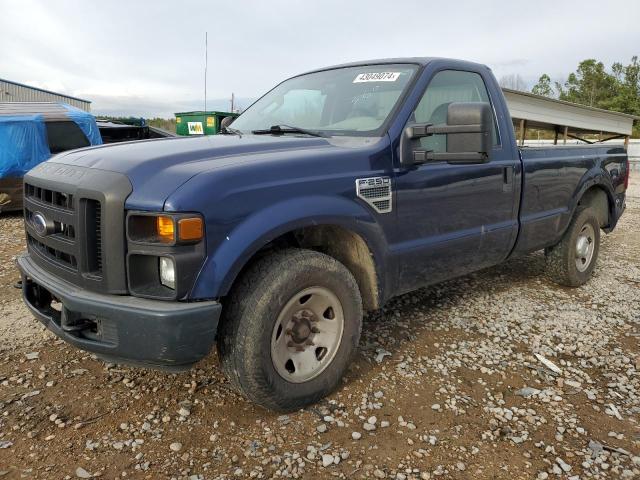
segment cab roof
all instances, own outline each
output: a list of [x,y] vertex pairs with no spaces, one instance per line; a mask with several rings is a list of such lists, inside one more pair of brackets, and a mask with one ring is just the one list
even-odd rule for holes
[[305,74],[340,68],[390,64],[413,64],[421,66],[425,66],[430,63],[435,62],[441,62],[451,66],[454,66],[462,68],[467,67],[472,67],[476,68],[480,67],[488,68],[486,65],[457,59],[437,57],[394,57],[390,58],[374,59],[351,62],[315,69],[305,72]]

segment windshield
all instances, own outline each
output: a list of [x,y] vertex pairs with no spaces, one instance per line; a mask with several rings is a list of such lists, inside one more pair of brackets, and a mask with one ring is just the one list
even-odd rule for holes
[[232,128],[245,133],[267,129],[273,126],[282,125],[304,129],[329,135],[376,135],[394,108],[418,67],[414,65],[404,64],[386,64],[333,69],[299,76],[283,82],[257,101],[232,123]]

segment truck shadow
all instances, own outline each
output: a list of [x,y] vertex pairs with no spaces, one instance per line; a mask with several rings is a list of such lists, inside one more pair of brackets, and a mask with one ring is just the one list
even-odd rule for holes
[[[405,343],[413,340],[425,325],[458,314],[458,307],[464,304],[472,304],[489,299],[496,294],[520,287],[530,286],[532,281],[542,285],[565,290],[551,282],[544,276],[545,261],[543,252],[537,252],[526,256],[509,260],[502,264],[393,298],[382,309],[365,315],[358,357],[346,378],[347,384],[361,380],[382,363],[395,359]],[[478,315],[483,315],[479,310]]]

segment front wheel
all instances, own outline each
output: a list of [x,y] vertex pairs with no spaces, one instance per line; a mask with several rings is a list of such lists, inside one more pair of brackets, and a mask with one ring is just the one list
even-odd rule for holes
[[332,257],[310,250],[288,249],[267,256],[255,262],[239,279],[226,303],[219,334],[218,346],[223,370],[236,389],[254,402],[274,410],[291,411],[314,403],[332,391],[339,383],[357,348],[362,322],[362,302],[356,281],[346,267]]
[[600,244],[600,228],[598,220],[594,212],[589,208],[578,210],[562,239],[558,244],[545,250],[547,268],[547,272],[551,279],[557,283],[566,286],[574,287],[582,285],[588,281],[595,267],[598,256]]

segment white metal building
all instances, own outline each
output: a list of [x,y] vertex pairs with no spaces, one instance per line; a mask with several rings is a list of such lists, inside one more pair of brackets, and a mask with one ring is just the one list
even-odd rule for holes
[[[588,143],[592,143],[616,139],[622,139],[626,146],[631,134],[634,120],[640,120],[637,116],[581,105],[505,88],[503,92],[516,130],[519,143],[524,144],[527,129],[535,129],[555,131],[555,144],[560,137],[563,143],[567,143],[567,139],[574,139]],[[591,139],[586,139],[584,135],[590,135]],[[592,139],[595,134],[597,139]]]
[[0,78],[0,102],[62,102],[83,110],[89,112],[90,110],[91,101],[54,92],[3,79]]

